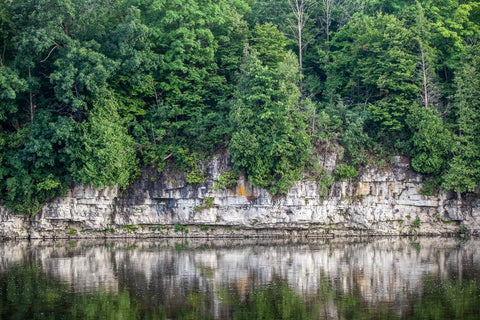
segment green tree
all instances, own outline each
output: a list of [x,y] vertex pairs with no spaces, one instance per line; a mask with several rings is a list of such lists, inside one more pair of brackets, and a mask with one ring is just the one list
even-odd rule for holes
[[219,71],[218,62],[222,59],[216,55],[220,41],[225,41],[229,35],[226,31],[233,28],[238,19],[235,6],[228,1],[213,2],[204,0],[174,1],[155,1],[151,2],[146,14],[146,20],[153,30],[153,40],[156,45],[151,49],[161,56],[161,62],[158,69],[154,74],[155,86],[158,96],[157,108],[163,110],[158,114],[161,125],[166,131],[159,142],[164,145],[162,158],[172,152],[175,159],[180,163],[184,160],[182,154],[188,154],[191,150],[204,152],[211,151],[224,139],[228,129],[225,125],[225,118],[227,111],[224,104],[220,104],[226,92],[229,92],[225,75]]
[[[246,171],[249,178],[254,184],[268,189],[273,194],[286,192],[295,181],[299,179],[309,160],[311,152],[311,145],[310,138],[306,132],[307,126],[300,100],[298,61],[292,53],[286,53],[284,59],[276,66],[268,66],[272,61],[266,50],[262,55],[267,58],[268,64],[262,62],[255,50],[251,49],[247,52],[232,103],[231,119],[233,132],[229,150],[232,155],[232,161],[235,167]],[[270,29],[270,24],[265,27]]]
[[93,110],[89,115],[88,121],[82,122],[79,126],[80,133],[75,142],[68,150],[72,158],[69,170],[74,181],[99,187],[110,185],[126,186],[137,169],[137,161],[134,148],[134,141],[132,137],[127,134],[126,128],[118,113],[119,105],[113,98],[102,98],[94,102],[93,106]]
[[404,25],[402,21],[391,15],[378,14],[374,17],[357,15],[332,38],[332,45],[336,51],[332,53],[333,60],[329,67],[329,77],[327,81],[327,91],[341,95],[343,99],[354,105],[359,105],[368,108],[374,121],[379,127],[382,136],[386,136],[389,140],[398,143],[405,139],[406,133],[405,121],[411,107],[417,100],[419,88],[416,78],[417,60],[414,54],[415,43],[410,36],[410,32]]
[[446,169],[447,160],[451,150],[452,140],[452,135],[440,117],[432,112],[431,108],[423,108],[415,107],[409,116],[407,121],[412,132],[411,140],[412,149],[410,153],[412,156],[412,166],[415,171],[426,174],[440,175]]
[[[0,69],[0,85],[2,89],[0,96],[0,121],[2,125],[0,143],[1,176],[0,191],[2,199],[7,206],[20,213],[36,214],[45,202],[62,193],[68,184],[73,181],[100,186],[117,183],[124,186],[132,170],[119,159],[108,155],[108,146],[111,154],[121,156],[125,149],[130,161],[135,164],[131,137],[126,136],[126,128],[116,109],[111,108],[103,114],[103,123],[99,118],[98,106],[114,95],[109,90],[119,66],[119,58],[106,49],[109,45],[107,31],[113,30],[112,25],[118,24],[117,15],[124,1],[118,2],[111,6],[102,6],[108,1],[99,1],[90,4],[80,1],[39,0],[30,2],[6,1],[0,7],[2,29],[7,28],[6,33],[2,32],[2,51]],[[89,153],[88,147],[94,144],[98,149]],[[90,140],[90,144],[82,143],[80,139]],[[105,136],[106,132],[114,136]]]
[[0,191],[1,197],[6,205],[18,213],[36,214],[45,202],[62,193],[66,189],[68,178],[68,173],[66,169],[69,164],[69,156],[65,152],[65,147],[69,142],[74,131],[74,121],[70,118],[53,116],[49,111],[39,110],[33,122],[15,131],[4,135],[6,142],[0,148],[0,152],[3,156],[0,165],[0,174],[2,178],[0,184]]
[[277,27],[271,23],[267,23],[260,25],[256,25],[253,31],[253,35],[251,41],[251,46],[257,53],[258,57],[262,62],[265,65],[271,68],[277,67],[280,62],[284,60],[287,53],[285,50],[286,42],[285,35],[279,31]]
[[456,93],[454,97],[454,103],[456,118],[456,134],[453,146],[453,157],[449,163],[449,167],[447,172],[444,176],[444,188],[455,191],[459,195],[465,192],[473,192],[475,188],[480,185],[480,79],[480,45],[477,44],[466,48],[462,58],[462,63],[456,74],[455,81],[456,89]]

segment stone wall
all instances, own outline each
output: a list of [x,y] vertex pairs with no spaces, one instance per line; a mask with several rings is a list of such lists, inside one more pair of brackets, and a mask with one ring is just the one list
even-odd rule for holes
[[[232,237],[281,236],[287,235],[313,237],[340,235],[381,235],[430,234],[448,234],[461,232],[480,233],[480,199],[477,193],[459,202],[454,194],[440,193],[433,196],[421,195],[422,176],[411,172],[407,158],[395,157],[394,164],[386,168],[366,168],[357,179],[333,183],[326,196],[322,196],[322,189],[316,181],[304,179],[295,184],[284,197],[273,197],[265,190],[253,186],[242,176],[233,190],[213,190],[214,182],[222,172],[230,170],[229,159],[225,156],[217,156],[205,168],[208,179],[202,184],[186,184],[186,174],[171,168],[160,174],[153,170],[145,170],[143,175],[126,190],[119,190],[115,188],[98,189],[77,185],[65,196],[47,204],[39,214],[33,218],[12,215],[5,208],[0,208],[0,236],[12,238],[92,237],[159,236],[171,237],[198,236]],[[335,159],[326,156],[322,167],[331,172],[335,165]]]

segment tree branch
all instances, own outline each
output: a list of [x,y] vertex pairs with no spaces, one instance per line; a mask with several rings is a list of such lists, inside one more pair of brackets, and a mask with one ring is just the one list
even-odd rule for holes
[[56,43],[55,43],[54,47],[50,50],[48,54],[44,59],[40,61],[42,63],[46,61],[50,56],[54,50],[58,47],[60,46]]

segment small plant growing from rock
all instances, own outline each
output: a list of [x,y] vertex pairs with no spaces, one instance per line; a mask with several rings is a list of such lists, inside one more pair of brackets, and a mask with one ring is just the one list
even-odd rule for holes
[[174,232],[184,232],[182,233],[186,234],[188,233],[188,229],[185,227],[187,226],[175,224],[174,227]]
[[417,217],[412,223],[412,227],[417,228],[421,227],[420,226],[420,219]]
[[349,165],[345,164],[340,164],[333,170],[333,175],[336,181],[341,181],[357,177],[359,173],[358,172],[355,168]]
[[214,198],[212,197],[208,197],[206,198],[205,198],[204,202],[204,206],[207,208],[213,208],[214,206]]
[[320,190],[320,194],[321,198],[326,198],[328,195],[329,190],[332,185],[334,181],[333,177],[325,170],[322,170],[318,175],[317,180]]
[[196,167],[189,172],[187,173],[186,180],[187,183],[202,183],[206,181],[206,177],[204,172],[198,167]]
[[212,190],[229,189],[230,189],[234,188],[238,181],[239,175],[237,172],[233,171],[228,171],[221,173],[219,177],[214,181],[214,186],[213,184]]
[[425,196],[432,196],[436,194],[438,192],[439,186],[441,182],[439,178],[427,178],[423,181],[422,186],[419,193]]
[[136,232],[134,231],[138,230],[139,227],[135,225],[126,225],[124,226],[125,230],[127,230],[129,232]]
[[199,212],[205,209],[210,209],[214,207],[214,198],[212,197],[206,197],[202,205],[196,206],[192,209],[194,209],[194,212]]
[[464,225],[462,225],[459,230],[459,233],[462,234],[468,234],[469,232],[468,228]]

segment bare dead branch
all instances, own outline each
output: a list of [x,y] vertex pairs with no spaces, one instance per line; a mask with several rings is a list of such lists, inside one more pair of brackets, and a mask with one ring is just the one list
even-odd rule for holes
[[40,61],[42,63],[46,61],[50,56],[55,49],[59,47],[59,46],[56,42],[54,46],[51,50],[50,50],[48,54],[44,59]]

